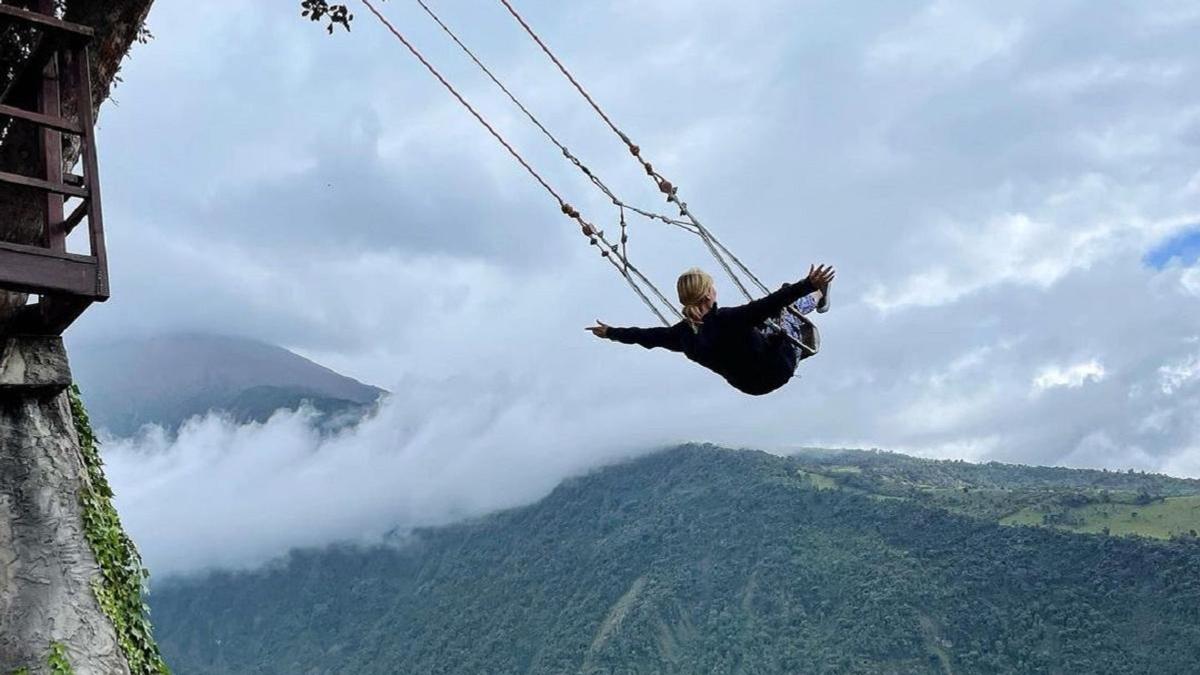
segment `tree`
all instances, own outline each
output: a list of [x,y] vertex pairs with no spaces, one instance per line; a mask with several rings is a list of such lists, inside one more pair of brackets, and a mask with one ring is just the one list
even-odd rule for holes
[[327,31],[332,34],[336,25],[340,25],[348,31],[350,30],[350,23],[354,17],[345,4],[330,4],[325,0],[302,0],[301,4],[302,10],[302,16],[306,17],[313,21],[318,22],[323,20],[327,22]]

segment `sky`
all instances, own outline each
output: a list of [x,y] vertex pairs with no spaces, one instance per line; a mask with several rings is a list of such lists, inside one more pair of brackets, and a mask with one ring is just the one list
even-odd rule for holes
[[[173,438],[154,433],[108,445],[108,460],[123,516],[153,565],[169,570],[257,561],[291,547],[447,520],[537,499],[565,476],[648,449],[690,440],[779,451],[808,446],[881,448],[924,456],[1153,471],[1200,477],[1200,33],[1200,9],[1192,2],[756,2],[592,0],[568,3],[525,0],[516,5],[704,222],[771,285],[798,280],[815,261],[837,266],[832,311],[820,318],[824,349],[787,388],[768,397],[746,397],[677,355],[599,341],[582,330],[596,318],[615,325],[652,325],[653,318],[539,187],[360,5],[352,33],[327,35],[288,0],[157,1],[149,19],[154,41],[135,49],[100,120],[100,146],[113,296],[72,327],[71,341],[107,340],[177,331],[227,332],[280,344],[351,376],[396,392],[379,416],[343,437],[322,440],[302,413],[244,429],[218,417],[198,421]],[[440,0],[432,5],[571,149],[631,203],[661,209],[661,197],[618,141],[496,2]],[[588,218],[615,233],[614,210],[408,0],[379,4],[461,91]],[[697,240],[657,224],[633,221],[629,257],[668,290],[677,272],[695,265],[717,270]],[[719,276],[723,303],[736,302],[735,290]],[[197,536],[171,535],[182,518]]]

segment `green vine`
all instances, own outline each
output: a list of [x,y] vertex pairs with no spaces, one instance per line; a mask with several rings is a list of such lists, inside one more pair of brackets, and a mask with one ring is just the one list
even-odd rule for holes
[[71,667],[64,648],[61,643],[53,642],[47,659],[51,675],[74,675],[74,671]]
[[70,404],[87,478],[81,493],[85,534],[101,571],[91,584],[102,609],[111,621],[116,631],[118,641],[133,675],[169,675],[169,671],[153,638],[148,607],[143,600],[148,574],[132,541],[125,533],[112,502],[113,493],[104,475],[97,439],[92,429],[77,386],[73,385],[70,390]]

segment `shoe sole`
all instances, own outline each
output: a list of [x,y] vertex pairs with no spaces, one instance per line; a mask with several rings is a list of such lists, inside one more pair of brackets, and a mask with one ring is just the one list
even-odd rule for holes
[[830,307],[829,293],[829,289],[827,288],[821,300],[818,304],[816,308],[816,312],[823,314],[829,311]]

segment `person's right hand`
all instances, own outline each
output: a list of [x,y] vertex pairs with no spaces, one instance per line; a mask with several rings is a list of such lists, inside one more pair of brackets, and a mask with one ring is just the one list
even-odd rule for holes
[[607,338],[608,329],[611,327],[596,319],[596,325],[584,328],[593,333],[596,337],[603,338]]
[[807,280],[815,286],[818,290],[825,291],[833,280],[836,272],[832,266],[822,265],[811,265]]

